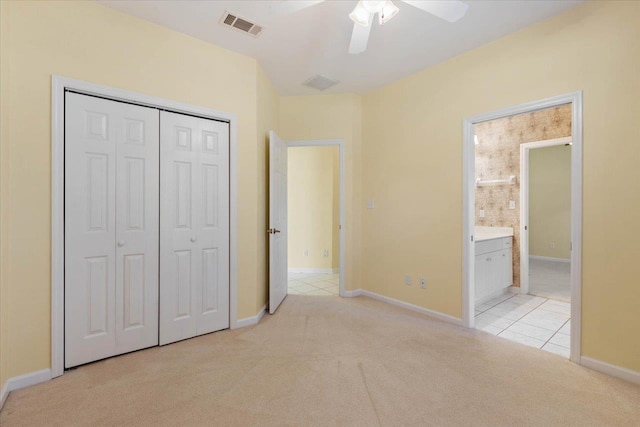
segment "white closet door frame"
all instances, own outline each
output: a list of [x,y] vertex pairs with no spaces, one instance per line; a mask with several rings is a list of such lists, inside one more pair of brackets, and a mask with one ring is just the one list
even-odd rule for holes
[[69,78],[53,75],[52,80],[52,199],[51,270],[52,279],[51,314],[51,378],[64,374],[64,126],[65,122],[64,107],[65,91],[71,91],[151,107],[228,122],[230,126],[230,149],[229,156],[230,190],[230,234],[229,238],[230,272],[230,329],[240,327],[237,316],[237,254],[238,218],[237,143],[237,119],[236,115],[128,91]]

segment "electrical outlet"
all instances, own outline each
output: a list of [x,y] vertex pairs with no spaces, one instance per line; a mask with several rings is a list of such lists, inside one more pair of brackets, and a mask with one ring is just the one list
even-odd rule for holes
[[412,285],[411,284],[411,277],[410,275],[406,275],[405,278],[405,284],[408,286]]
[[479,212],[479,217],[481,218],[485,218],[485,212],[482,208]]
[[309,255],[309,251],[307,249],[306,251],[305,249],[304,254],[305,257]]
[[550,248],[553,249],[555,249],[556,245],[555,242],[551,242],[550,244]]
[[509,202],[509,209],[513,210],[516,209],[516,202],[512,200],[510,201]]
[[323,252],[323,255],[326,259],[329,255],[328,250],[325,249]]
[[420,286],[422,289],[426,289],[426,278],[422,277],[420,279]]

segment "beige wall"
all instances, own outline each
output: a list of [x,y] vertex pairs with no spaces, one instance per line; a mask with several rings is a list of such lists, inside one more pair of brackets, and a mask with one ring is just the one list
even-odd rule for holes
[[50,251],[51,75],[55,74],[237,114],[238,119],[239,249],[238,317],[253,316],[264,303],[265,250],[260,237],[264,223],[264,172],[265,168],[264,129],[277,125],[277,102],[275,91],[265,79],[255,60],[118,12],[92,2],[6,2],[2,1],[2,107],[2,132],[1,209],[2,226],[1,317],[2,321],[0,358],[4,379],[50,367],[50,302],[51,294]]
[[8,378],[8,373],[6,360],[8,356],[7,326],[8,300],[7,295],[8,289],[6,277],[8,263],[5,254],[8,246],[4,243],[7,236],[8,229],[7,212],[6,206],[7,182],[4,171],[8,168],[9,152],[8,148],[9,134],[9,99],[8,95],[9,87],[9,64],[6,59],[9,54],[9,21],[7,11],[9,3],[0,1],[0,390],[3,390]]
[[[314,269],[331,270],[339,268],[339,197],[339,148],[334,147],[292,147],[288,151],[288,269]],[[323,256],[326,249],[327,257]]]
[[269,130],[278,131],[279,119],[279,96],[275,88],[267,78],[262,70],[258,65],[257,96],[257,123],[258,127],[257,164],[257,192],[255,202],[257,206],[256,255],[256,264],[257,268],[256,277],[257,294],[254,314],[263,308],[268,302],[268,236],[266,232],[268,225],[268,211],[267,202],[269,186],[268,175]]
[[570,259],[571,209],[571,146],[562,145],[529,150],[529,251],[530,255],[567,259]]
[[[622,191],[639,182],[640,130],[636,123],[640,113],[640,2],[587,2],[587,3],[366,95],[363,100],[363,199],[375,198],[375,209],[363,211],[362,248],[363,284],[367,289],[458,317],[462,315],[462,118],[468,116],[578,90],[584,93],[584,137],[582,305],[582,355],[640,372],[640,290],[636,265],[640,255],[640,246],[632,236],[640,236],[640,197],[629,197]],[[428,280],[427,290],[403,285],[404,274],[424,274]]]
[[[520,167],[520,144],[525,143],[571,136],[572,106],[569,104],[561,106],[498,119],[478,124],[473,128],[479,142],[475,147],[475,178],[489,180],[516,176],[516,185],[491,185],[475,187],[475,224],[479,226],[502,227],[511,227],[514,231],[512,252],[513,266],[513,286],[520,286],[520,184],[521,180]],[[515,209],[509,209],[509,201],[515,201]],[[479,217],[480,210],[484,210],[485,218]]]
[[346,217],[345,232],[346,236],[345,267],[345,285],[347,290],[361,288],[361,263],[360,259],[361,247],[361,196],[360,189],[362,137],[362,105],[360,96],[351,94],[340,95],[292,96],[280,97],[280,120],[279,125],[280,135],[284,140],[345,139],[345,170],[346,204],[345,211]]

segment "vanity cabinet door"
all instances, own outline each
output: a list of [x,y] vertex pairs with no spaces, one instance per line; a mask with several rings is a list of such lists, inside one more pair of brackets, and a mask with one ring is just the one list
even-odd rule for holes
[[502,289],[508,286],[508,274],[509,266],[508,268],[507,250],[504,249],[496,252],[494,257],[495,261],[496,281],[494,291]]
[[475,299],[476,301],[484,297],[489,294],[489,261],[488,261],[490,254],[475,255]]

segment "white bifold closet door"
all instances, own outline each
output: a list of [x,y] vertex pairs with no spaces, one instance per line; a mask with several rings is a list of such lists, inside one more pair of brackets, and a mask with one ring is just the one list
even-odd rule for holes
[[158,313],[159,145],[159,110],[67,92],[65,100],[65,367],[70,367],[158,344]]
[[161,210],[160,241],[160,345],[165,344],[229,327],[229,123],[161,111],[161,163],[160,196]]

